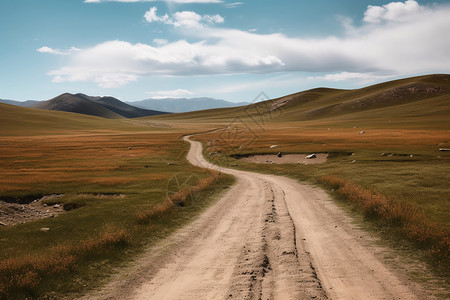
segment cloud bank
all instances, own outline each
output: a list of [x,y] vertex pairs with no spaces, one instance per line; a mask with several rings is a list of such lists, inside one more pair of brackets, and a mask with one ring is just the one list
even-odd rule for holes
[[152,99],[156,99],[175,98],[181,98],[184,96],[192,95],[195,94],[191,91],[183,89],[177,89],[173,90],[164,90],[153,92],[147,92],[147,94],[153,95],[152,98]]
[[[255,73],[264,74],[278,72],[317,72],[334,74],[322,78],[328,80],[343,80],[350,78],[362,78],[423,73],[445,72],[450,69],[450,41],[447,37],[450,26],[450,7],[446,5],[422,6],[415,1],[409,0],[405,2],[393,2],[383,6],[369,6],[362,17],[363,23],[357,27],[347,24],[347,34],[341,37],[311,38],[290,37],[280,33],[266,34],[226,28],[217,28],[212,25],[224,23],[224,18],[219,15],[200,15],[192,11],[181,11],[171,15],[159,14],[156,8],[152,8],[144,14],[146,22],[164,24],[182,32],[189,39],[170,42],[163,40],[156,40],[154,46],[141,43],[134,44],[118,40],[105,42],[71,54],[66,66],[50,72],[55,82],[70,81],[92,81],[105,88],[120,87],[143,76],[165,75],[178,76]],[[52,53],[41,48],[41,52]]]

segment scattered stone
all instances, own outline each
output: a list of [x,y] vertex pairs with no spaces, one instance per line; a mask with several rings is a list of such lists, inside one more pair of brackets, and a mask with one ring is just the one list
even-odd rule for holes
[[361,131],[360,134],[365,134],[365,131]]
[[128,147],[128,150],[132,150],[132,147]]
[[414,156],[411,154],[410,157],[411,158]]
[[277,155],[277,157],[281,158],[282,157],[282,153],[280,151]]
[[279,146],[277,145],[273,145],[269,147],[272,149],[273,148],[279,148]]
[[45,232],[46,232],[50,230],[50,228],[44,228],[46,227],[42,228],[41,227],[40,231]]
[[309,155],[308,155],[304,158],[308,159],[312,159],[316,158],[316,154],[314,153]]

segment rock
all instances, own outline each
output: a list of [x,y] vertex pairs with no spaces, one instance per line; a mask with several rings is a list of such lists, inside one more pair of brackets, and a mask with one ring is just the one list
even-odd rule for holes
[[365,131],[361,131],[360,134],[365,134]]
[[233,167],[239,166],[236,164],[232,164]]
[[40,231],[45,232],[49,231],[51,229],[49,228],[40,228]]
[[1,222],[0,221],[0,226],[7,226],[5,223]]
[[353,160],[348,163],[355,163],[356,161],[357,160]]
[[273,145],[269,147],[272,149],[273,148],[279,148],[279,146],[277,145]]
[[282,153],[280,151],[277,155],[277,157],[281,158],[282,157]]
[[450,149],[448,148],[439,148],[439,151],[450,151]]
[[132,147],[128,147],[128,150],[132,150]]
[[55,208],[59,208],[62,206],[60,204],[56,204],[52,207]]
[[316,158],[316,154],[314,153],[309,155],[308,155],[304,158],[308,159],[312,159]]

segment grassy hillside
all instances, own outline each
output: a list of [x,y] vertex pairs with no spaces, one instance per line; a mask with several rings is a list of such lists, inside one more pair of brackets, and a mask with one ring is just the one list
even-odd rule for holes
[[364,126],[384,128],[393,124],[407,128],[416,124],[421,128],[450,128],[448,117],[450,113],[450,75],[427,75],[388,82],[354,90],[343,90],[324,88],[318,88],[267,101],[236,108],[228,108],[202,111],[155,117],[158,119],[182,123],[191,121],[210,123],[215,122],[220,125],[226,125],[238,117],[243,121],[247,123],[267,124],[289,122],[302,122],[317,126],[330,126],[334,124],[338,126]]
[[105,132],[117,130],[136,131],[153,130],[155,127],[148,121],[133,119],[127,119],[113,120],[98,117],[66,112],[52,111],[21,107],[0,103],[0,136],[24,136],[80,133],[88,131],[92,131]]

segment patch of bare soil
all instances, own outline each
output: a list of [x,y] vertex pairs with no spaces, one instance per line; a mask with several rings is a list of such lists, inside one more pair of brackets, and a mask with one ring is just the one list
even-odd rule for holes
[[45,200],[56,199],[62,197],[62,194],[56,194],[52,195],[45,195],[41,197],[31,201],[21,201],[21,199],[17,199],[17,201],[4,201],[0,200],[0,226],[7,226],[26,223],[39,219],[46,218],[51,218],[55,216],[64,212],[62,205],[57,204],[49,206],[42,202]]
[[329,154],[324,153],[320,153],[316,154],[314,158],[307,158],[308,154],[285,154],[280,157],[276,155],[254,155],[240,158],[240,160],[247,162],[261,164],[303,164],[307,165],[312,164],[321,164],[326,162]]

